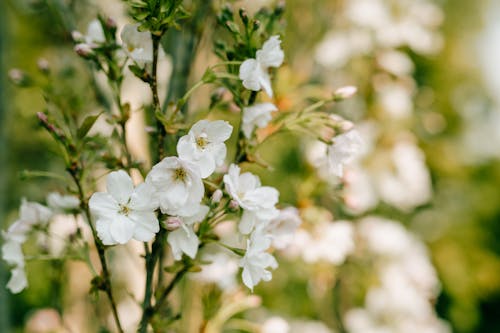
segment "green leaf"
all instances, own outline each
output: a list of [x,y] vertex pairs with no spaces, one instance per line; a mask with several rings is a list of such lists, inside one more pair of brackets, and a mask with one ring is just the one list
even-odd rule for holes
[[77,138],[81,140],[85,137],[94,124],[98,118],[102,113],[103,112],[99,113],[99,114],[86,117],[77,131]]

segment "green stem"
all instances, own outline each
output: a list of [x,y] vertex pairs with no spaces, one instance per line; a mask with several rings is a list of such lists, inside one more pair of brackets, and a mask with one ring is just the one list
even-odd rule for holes
[[104,246],[98,237],[97,232],[92,222],[91,216],[87,200],[82,187],[81,181],[75,170],[70,168],[69,172],[74,181],[77,188],[80,201],[80,207],[84,214],[90,227],[98,254],[101,265],[102,271],[102,278],[104,282],[104,290],[109,300],[111,306],[112,312],[117,328],[120,333],[124,332],[118,315],[117,308],[112,291],[111,285],[110,272],[108,268],[106,259],[105,254],[105,250]]

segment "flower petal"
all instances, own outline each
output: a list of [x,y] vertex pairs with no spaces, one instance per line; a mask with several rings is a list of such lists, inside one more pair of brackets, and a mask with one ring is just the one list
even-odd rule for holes
[[118,170],[110,173],[107,177],[107,190],[116,201],[121,204],[127,204],[134,189],[134,186],[132,180],[128,174],[122,170]]

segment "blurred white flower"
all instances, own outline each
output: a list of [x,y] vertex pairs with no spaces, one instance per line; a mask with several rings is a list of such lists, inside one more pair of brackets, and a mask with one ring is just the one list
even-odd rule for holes
[[271,113],[279,110],[274,104],[270,103],[260,103],[252,106],[243,108],[242,130],[246,138],[250,139],[252,135],[253,131],[255,127],[262,128],[266,127],[272,118]]
[[352,223],[345,221],[338,221],[334,222],[325,222],[318,224],[312,233],[312,235],[307,234],[304,245],[302,256],[305,262],[314,263],[320,261],[326,261],[335,265],[339,265],[343,264],[348,255],[352,253],[355,249],[354,234],[354,229]]
[[84,36],[85,40],[85,44],[86,43],[92,46],[95,46],[95,44],[101,44],[105,42],[106,41],[104,32],[101,23],[98,19],[94,19],[88,24],[87,31],[86,35]]
[[377,55],[377,61],[380,67],[388,72],[397,76],[403,76],[412,74],[414,70],[414,65],[412,61],[408,55],[402,52],[393,50],[388,50],[390,51],[385,51]]
[[281,317],[275,316],[274,316],[265,320],[261,327],[261,333],[289,333],[290,331],[290,326],[286,320]]
[[153,57],[152,42],[151,33],[147,31],[142,32],[138,30],[139,24],[128,24],[123,27],[121,34],[121,37],[125,51],[131,59],[140,64],[153,62]]
[[19,212],[19,219],[14,222],[3,234],[4,239],[11,240],[22,243],[26,240],[27,235],[35,225],[46,225],[52,216],[52,211],[48,208],[36,202],[30,202],[23,198],[22,201]]
[[245,255],[240,261],[239,266],[243,268],[242,277],[243,282],[247,287],[253,291],[254,286],[258,284],[261,280],[266,281],[270,281],[272,278],[272,273],[267,268],[277,269],[278,265],[276,259],[269,253],[265,251],[270,248],[271,242],[270,238],[263,234],[258,232],[254,232],[249,240],[247,240],[247,246]]
[[159,230],[159,223],[154,211],[159,206],[154,198],[154,189],[150,184],[144,183],[139,185],[135,189],[131,178],[124,170],[118,170],[110,173],[107,177],[107,193],[103,192],[97,192],[93,194],[89,201],[89,207],[93,215],[97,216],[96,229],[99,237],[102,241],[104,245],[125,244],[132,238],[141,241],[150,241]]
[[2,246],[2,259],[10,265],[15,266],[24,266],[24,256],[22,250],[21,243],[14,240],[9,240],[7,239]]
[[271,237],[272,241],[272,245],[277,249],[283,249],[290,244],[293,240],[295,232],[302,222],[298,212],[297,208],[293,207],[288,207],[279,211],[279,216],[273,219],[269,224],[265,226],[265,233]]
[[393,166],[392,170],[385,170],[376,174],[376,184],[381,198],[386,202],[402,210],[407,211],[425,203],[429,201],[432,195],[432,187],[430,175],[427,167],[425,163],[425,157],[422,151],[418,147],[411,143],[407,142],[400,142],[392,149],[391,156]]
[[232,127],[228,122],[220,120],[213,121],[201,120],[192,126],[188,134],[180,138],[177,145],[177,150],[179,157],[194,164],[198,167],[201,177],[205,178],[211,175],[217,166],[221,166],[225,159],[227,150],[224,141],[228,140],[232,131]]
[[15,294],[20,292],[25,289],[28,285],[26,274],[24,269],[24,265],[22,266],[17,266],[13,269],[11,271],[11,276],[6,286],[11,292]]
[[225,291],[230,290],[237,286],[236,277],[238,270],[238,261],[236,256],[225,251],[211,254],[207,254],[203,256],[203,260],[211,263],[202,265],[202,272],[192,274],[193,278],[210,283],[216,283],[220,289]]
[[180,227],[170,232],[167,237],[167,241],[172,249],[172,254],[175,260],[180,260],[182,257],[182,253],[184,253],[193,259],[195,258],[198,250],[199,240],[193,229],[194,224],[203,221],[209,210],[208,206],[198,204],[193,206],[186,206],[175,212],[170,213],[180,219]]
[[279,67],[283,63],[284,57],[284,53],[280,46],[281,42],[278,35],[270,37],[263,45],[262,49],[258,50],[256,53],[256,59],[253,58],[245,60],[241,65],[239,71],[239,77],[243,82],[243,86],[248,89],[254,91],[260,91],[262,88],[271,98],[273,94],[268,68],[273,67]]
[[239,231],[243,234],[249,234],[259,222],[267,223],[272,219],[278,216],[279,212],[275,207],[279,197],[279,193],[275,188],[267,186],[261,186],[260,179],[256,176],[248,172],[240,174],[240,169],[236,164],[231,164],[228,172],[223,178],[226,190],[230,195],[239,205],[244,211],[242,218],[239,225]]
[[346,206],[351,212],[359,214],[367,211],[375,207],[378,203],[379,199],[374,187],[373,181],[368,173],[360,167],[356,165],[352,165],[348,169],[344,171],[344,187],[342,193]]
[[66,211],[76,209],[79,207],[80,203],[79,199],[75,196],[71,195],[62,195],[57,192],[50,192],[47,197],[47,203],[49,207],[56,211]]
[[332,144],[327,147],[327,158],[326,162],[331,173],[336,176],[341,177],[343,174],[344,165],[349,163],[355,159],[360,153],[363,142],[357,130],[352,129],[334,138]]
[[165,157],[162,161],[155,165],[146,177],[146,183],[150,184],[155,188],[157,196],[162,213],[169,214],[178,210],[185,206],[196,205],[200,203],[204,193],[204,186],[197,167],[192,163],[176,157]]
[[377,98],[380,105],[382,109],[390,115],[396,118],[403,118],[407,117],[411,115],[413,111],[413,93],[412,89],[404,85],[395,82],[381,85],[377,90]]

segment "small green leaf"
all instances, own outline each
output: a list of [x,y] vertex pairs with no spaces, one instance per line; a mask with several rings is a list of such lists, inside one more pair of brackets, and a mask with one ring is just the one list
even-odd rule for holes
[[94,124],[98,118],[102,113],[103,112],[99,113],[99,114],[86,117],[77,131],[77,138],[81,140],[85,137]]

